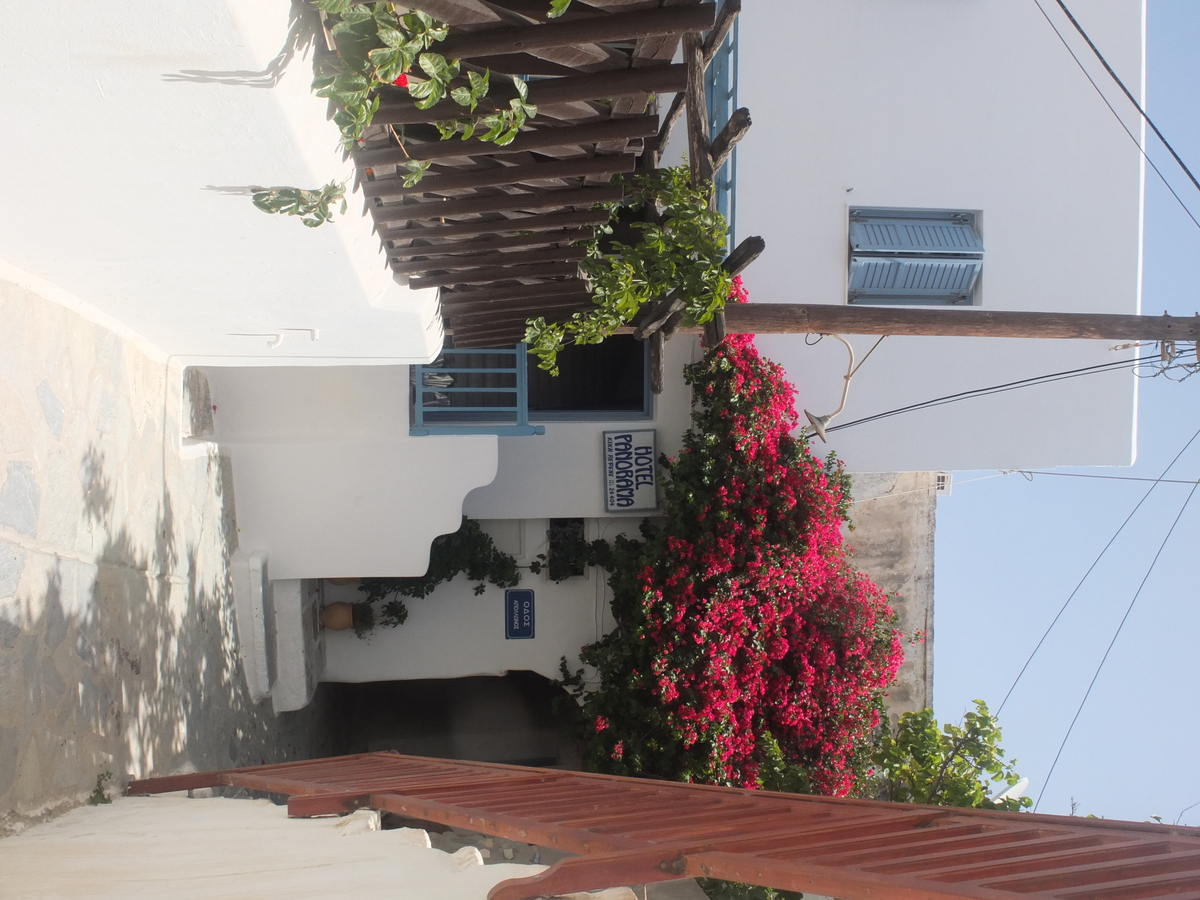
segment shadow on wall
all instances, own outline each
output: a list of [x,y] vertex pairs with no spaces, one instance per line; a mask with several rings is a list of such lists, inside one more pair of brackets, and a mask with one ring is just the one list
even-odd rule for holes
[[220,71],[188,69],[162,74],[162,80],[169,82],[188,82],[268,89],[274,88],[283,76],[285,71],[297,54],[303,55],[315,42],[317,35],[321,30],[321,24],[314,8],[305,0],[292,0],[289,28],[284,43],[278,54],[261,71],[241,70],[226,70]]
[[348,752],[395,750],[406,754],[522,765],[548,766],[580,770],[583,763],[574,737],[553,709],[556,698],[574,703],[566,692],[541,675],[527,671],[515,671],[499,677],[490,676],[335,685],[346,708]]
[[189,768],[210,769],[332,753],[334,729],[319,727],[325,711],[320,699],[303,712],[274,717],[269,705],[250,701],[238,658],[228,560],[237,540],[229,462],[212,451],[208,458],[208,488],[217,503],[195,506],[214,520],[188,524],[195,539],[181,544],[171,493],[164,486],[154,518],[153,538],[110,526],[120,485],[112,483],[103,451],[89,445],[80,471],[85,495],[84,515],[95,532],[108,535],[95,557],[59,553],[47,567],[42,597],[27,596],[19,600],[24,612],[20,625],[0,620],[0,728],[0,835],[57,809],[77,804],[105,770],[116,776],[162,774]]

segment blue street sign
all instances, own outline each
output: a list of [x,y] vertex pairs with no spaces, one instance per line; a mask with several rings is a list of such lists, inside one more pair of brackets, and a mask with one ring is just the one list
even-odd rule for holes
[[527,589],[510,589],[505,591],[505,639],[534,639],[534,591]]

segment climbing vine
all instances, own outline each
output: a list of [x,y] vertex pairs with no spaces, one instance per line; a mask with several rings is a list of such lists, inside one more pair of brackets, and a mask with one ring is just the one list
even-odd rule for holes
[[[711,207],[712,183],[693,186],[688,169],[683,166],[626,177],[627,192],[622,202],[607,204],[611,223],[598,229],[596,236],[583,244],[588,254],[581,264],[591,292],[592,306],[563,322],[548,322],[543,316],[528,321],[525,341],[540,360],[539,367],[557,375],[556,357],[560,350],[569,343],[598,344],[632,321],[644,305],[677,289],[685,304],[683,315],[685,325],[704,324],[723,308],[732,280],[723,266],[728,228],[725,218]],[[619,221],[626,221],[636,240],[627,243],[611,237]]]
[[[380,105],[379,88],[389,86],[407,90],[419,109],[429,109],[448,97],[468,113],[436,124],[443,141],[461,133],[463,141],[473,136],[501,146],[511,143],[527,120],[537,114],[536,106],[528,103],[527,83],[513,76],[517,97],[510,100],[507,107],[476,115],[477,106],[490,92],[490,72],[467,71],[464,84],[461,64],[431,49],[448,36],[449,27],[421,11],[397,14],[390,2],[356,3],[352,0],[314,0],[315,5],[335,20],[330,30],[336,39],[339,57],[335,73],[319,75],[312,84],[317,96],[330,99],[339,107],[333,118],[341,131],[343,144],[349,149],[362,140]],[[418,182],[430,165],[416,160],[407,166],[407,185]]]

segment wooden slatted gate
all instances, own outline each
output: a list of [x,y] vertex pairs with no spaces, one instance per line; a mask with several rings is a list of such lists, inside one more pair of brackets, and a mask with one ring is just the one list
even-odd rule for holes
[[926,806],[775,793],[373,752],[362,755],[134,781],[128,792],[143,794],[225,785],[289,795],[289,815],[300,817],[343,813],[363,807],[577,853],[536,876],[502,882],[489,893],[489,900],[510,900],[700,876],[836,896],[845,900],[929,900],[934,897],[1009,900],[1015,896],[1069,900],[1200,900],[1200,829],[1106,820]]

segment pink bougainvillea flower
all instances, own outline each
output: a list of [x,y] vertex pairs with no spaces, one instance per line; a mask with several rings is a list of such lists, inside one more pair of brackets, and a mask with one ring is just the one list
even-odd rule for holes
[[409,83],[407,75],[402,73],[393,81],[393,85],[400,87],[407,87]]
[[[904,657],[886,594],[850,565],[841,534],[849,503],[848,483],[836,461],[817,458],[797,430],[795,391],[781,367],[760,356],[750,335],[731,335],[684,371],[695,401],[694,423],[677,458],[666,461],[667,524],[643,531],[644,542],[626,544],[624,562],[611,581],[620,629],[582,650],[581,660],[599,671],[601,688],[583,696],[585,721],[594,723],[586,740],[589,765],[613,773],[758,787],[779,761],[805,770],[812,791],[844,796],[864,773],[862,749],[879,721],[879,703]],[[746,291],[737,278],[729,301],[747,302]]]

